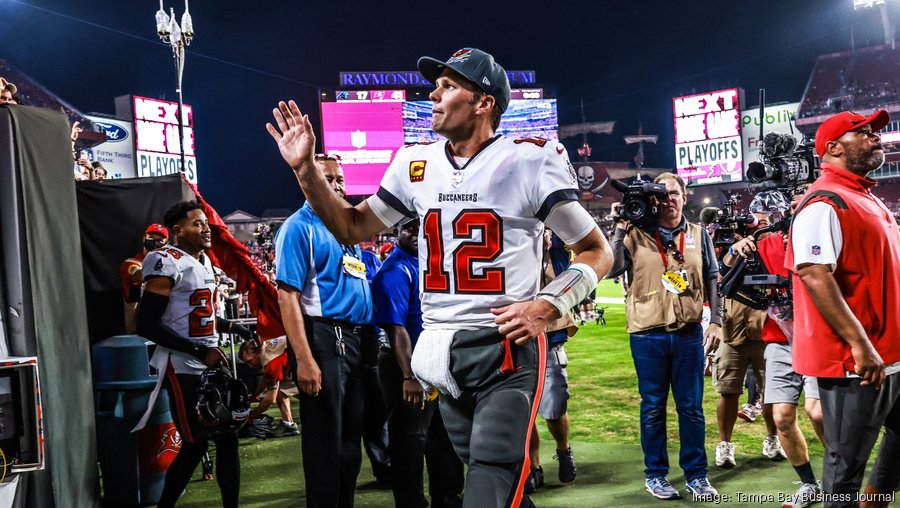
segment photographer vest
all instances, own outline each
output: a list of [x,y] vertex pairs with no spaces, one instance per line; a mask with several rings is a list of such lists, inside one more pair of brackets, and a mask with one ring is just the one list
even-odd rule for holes
[[[684,230],[676,232],[673,237],[673,243],[683,251],[684,263],[677,262],[671,249],[662,249],[655,233],[649,233],[637,227],[630,227],[624,239],[624,245],[632,256],[631,281],[626,301],[627,332],[636,333],[658,328],[674,331],[688,324],[701,322],[704,297],[704,286],[701,226],[686,221]],[[670,292],[663,286],[662,277],[666,271],[686,271],[688,286],[680,295]],[[662,263],[665,256],[665,267]]]
[[[891,213],[880,200],[869,192],[875,181],[823,163],[820,177],[809,189],[796,214],[809,203],[825,202],[834,208],[840,223],[843,244],[833,275],[849,308],[859,321],[872,344],[886,365],[900,362],[900,231]],[[794,294],[793,366],[795,371],[804,375],[831,378],[842,378],[855,369],[849,345],[832,328],[818,310],[804,284],[794,270],[794,253],[792,245],[789,241],[785,265],[792,273]]]

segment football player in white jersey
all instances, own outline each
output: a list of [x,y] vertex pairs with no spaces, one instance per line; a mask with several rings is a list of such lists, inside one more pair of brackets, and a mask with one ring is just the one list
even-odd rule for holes
[[[444,62],[423,56],[418,63],[419,71],[436,86],[429,97],[433,103],[432,129],[448,141],[402,147],[384,176],[379,192],[355,207],[328,191],[327,182],[313,160],[316,138],[307,116],[301,114],[295,102],[281,102],[273,112],[277,126],[266,125],[286,162],[290,165],[311,205],[340,243],[355,244],[407,218],[420,218],[419,255],[421,296],[424,327],[412,360],[414,374],[423,385],[440,389],[441,412],[457,453],[468,466],[463,507],[532,506],[522,490],[530,471],[527,456],[528,442],[544,379],[546,344],[543,335],[547,324],[581,301],[610,269],[612,251],[592,218],[577,202],[576,175],[561,144],[540,139],[512,139],[494,133],[510,101],[507,73],[484,51],[464,47]],[[577,254],[573,264],[552,283],[540,289],[540,263],[544,224],[553,229]]]
[[182,447],[167,472],[159,507],[174,506],[206,451],[210,437],[216,442],[217,480],[221,491],[223,507],[238,507],[240,476],[237,433],[211,434],[199,420],[196,408],[195,390],[200,383],[200,375],[207,368],[226,363],[225,355],[218,347],[217,326],[248,339],[252,337],[249,330],[216,317],[214,296],[217,289],[212,264],[203,251],[212,245],[208,220],[197,201],[185,201],[175,205],[165,214],[164,223],[177,243],[149,252],[143,264],[144,289],[138,311],[137,324],[139,333],[158,344],[151,363],[157,368],[161,382],[165,383],[174,422],[182,438]]

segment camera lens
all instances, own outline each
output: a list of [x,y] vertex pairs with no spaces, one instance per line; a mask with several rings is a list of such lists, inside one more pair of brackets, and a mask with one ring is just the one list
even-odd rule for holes
[[746,173],[747,178],[750,182],[755,184],[770,180],[774,180],[780,177],[781,170],[759,162],[751,162],[748,166]]
[[639,221],[645,214],[647,210],[647,205],[645,202],[638,200],[631,200],[625,204],[624,216],[631,221]]

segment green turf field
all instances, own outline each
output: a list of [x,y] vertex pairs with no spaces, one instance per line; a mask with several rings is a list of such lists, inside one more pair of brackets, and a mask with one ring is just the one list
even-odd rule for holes
[[[664,502],[655,500],[643,490],[643,461],[639,443],[639,398],[625,324],[624,305],[609,304],[606,312],[607,326],[586,324],[568,344],[569,360],[571,439],[578,467],[578,477],[573,485],[562,487],[556,479],[556,465],[552,458],[554,446],[543,422],[539,421],[542,439],[542,458],[548,485],[531,497],[537,506],[567,508],[621,506],[654,506]],[[729,470],[715,468],[714,448],[718,441],[715,417],[716,394],[708,383],[704,403],[707,425],[707,451],[710,463],[710,479],[729,506],[781,506],[779,495],[792,494],[798,486],[792,483],[798,478],[787,462],[773,462],[760,455],[765,428],[761,416],[754,424],[737,420],[733,439],[737,447],[737,467]],[[299,437],[264,440],[242,439],[242,507],[305,507]],[[391,507],[393,502],[389,491],[374,490],[370,467],[364,457],[356,503],[357,507]],[[186,508],[210,507],[220,505],[216,482],[201,482],[197,473],[179,506]],[[684,487],[683,477],[678,466],[678,437],[674,402],[669,403],[669,448],[671,468],[669,479],[678,488]],[[801,410],[800,425],[809,443],[814,469],[820,477],[822,450],[805,415]],[[621,287],[605,280],[598,289],[598,296],[621,297]]]

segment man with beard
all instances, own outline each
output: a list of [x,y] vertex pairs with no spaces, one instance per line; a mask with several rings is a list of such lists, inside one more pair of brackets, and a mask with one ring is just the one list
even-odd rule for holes
[[799,374],[818,377],[826,444],[823,475],[825,506],[883,506],[877,496],[858,498],[867,460],[883,426],[886,431],[865,494],[891,493],[900,486],[900,287],[900,231],[887,207],[869,191],[877,183],[866,175],[883,164],[885,156],[877,131],[889,123],[889,115],[883,110],[867,116],[851,112],[838,113],[825,121],[817,130],[815,148],[822,161],[821,176],[811,187],[799,208],[791,230],[785,266],[792,272],[795,316],[793,346],[793,367]]

